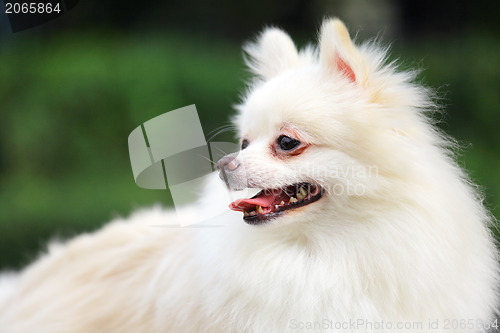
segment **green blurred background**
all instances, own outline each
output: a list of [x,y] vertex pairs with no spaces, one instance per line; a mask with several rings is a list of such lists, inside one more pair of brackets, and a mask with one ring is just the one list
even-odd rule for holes
[[[332,14],[341,17],[361,41],[378,35],[384,44],[392,44],[392,59],[399,58],[402,67],[424,69],[418,80],[438,91],[447,115],[437,120],[443,129],[457,138],[464,145],[459,161],[484,190],[487,205],[498,218],[500,214],[500,134],[498,130],[500,123],[500,1],[392,1],[388,0],[296,1],[155,1],[146,4],[118,1],[82,2],[70,12],[50,23],[13,34],[5,16],[0,16],[0,268],[17,268],[31,260],[51,237],[67,237],[83,231],[94,230],[114,216],[129,214],[133,209],[157,202],[168,205],[171,201],[168,191],[143,190],[134,185],[128,154],[127,139],[129,133],[141,123],[167,111],[196,103],[205,135],[225,124],[244,87],[243,80],[248,77],[241,58],[241,43],[256,34],[265,25],[277,25],[289,31],[300,46],[314,39],[322,17]],[[217,141],[233,140],[232,132],[216,136]]]

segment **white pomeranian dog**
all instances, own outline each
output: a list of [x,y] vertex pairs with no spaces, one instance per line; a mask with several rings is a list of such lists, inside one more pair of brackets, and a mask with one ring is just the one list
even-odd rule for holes
[[[241,140],[241,152],[222,158],[200,202],[178,214],[158,208],[138,212],[126,220],[117,220],[95,233],[82,235],[63,244],[51,244],[48,252],[18,275],[4,276],[1,290],[0,331],[10,333],[117,332],[211,332],[380,331],[481,332],[495,325],[498,280],[497,253],[489,225],[495,221],[483,206],[481,196],[453,158],[453,142],[434,127],[428,113],[435,108],[429,91],[413,82],[414,73],[398,72],[393,64],[386,64],[386,52],[372,43],[357,46],[351,41],[348,31],[338,19],[323,22],[318,45],[298,51],[288,35],[277,28],[266,29],[255,42],[246,45],[247,63],[255,77],[234,118]],[[154,228],[150,226],[200,220],[212,210],[229,204],[232,210],[218,218],[221,228]],[[224,202],[226,186],[235,191],[249,187],[262,190],[253,197]]]

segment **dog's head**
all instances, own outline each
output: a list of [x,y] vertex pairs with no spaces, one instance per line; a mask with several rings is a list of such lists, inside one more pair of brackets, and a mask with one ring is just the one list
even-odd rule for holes
[[266,29],[255,42],[246,45],[247,63],[255,77],[243,102],[237,106],[239,112],[234,121],[239,130],[241,150],[220,160],[218,166],[221,177],[233,191],[249,187],[263,189],[255,197],[234,201],[230,207],[243,212],[245,222],[252,224],[271,222],[275,224],[310,221],[325,219],[325,214],[333,215],[354,198],[374,196],[384,185],[384,178],[381,173],[390,171],[397,146],[392,141],[417,135],[414,119],[415,113],[408,110],[414,105],[423,105],[422,91],[410,84],[411,75],[396,73],[390,65],[384,65],[385,54],[369,44],[358,47],[351,41],[347,29],[338,19],[326,20],[321,29],[318,49],[309,46],[299,52],[287,34],[276,28]]

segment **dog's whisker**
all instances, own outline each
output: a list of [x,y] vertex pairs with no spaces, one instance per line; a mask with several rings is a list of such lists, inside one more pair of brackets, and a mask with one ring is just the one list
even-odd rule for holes
[[224,125],[210,132],[207,136],[207,142],[211,142],[215,137],[223,133],[228,132],[235,131],[235,126],[233,125]]
[[211,164],[215,165],[218,163],[216,162],[215,162],[211,159],[203,155],[197,155],[197,156],[202,158],[210,162]]
[[215,147],[218,151],[224,155],[228,155],[230,153],[228,153],[221,148],[219,147]]
[[224,124],[226,125],[222,125],[214,129],[208,133],[208,136],[212,135],[213,133],[225,128],[232,127],[235,125],[231,124]]

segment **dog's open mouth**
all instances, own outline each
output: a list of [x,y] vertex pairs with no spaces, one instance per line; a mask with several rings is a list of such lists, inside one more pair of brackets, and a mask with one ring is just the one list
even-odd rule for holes
[[266,189],[261,191],[256,195],[249,199],[239,199],[230,204],[229,208],[236,211],[242,211],[244,214],[244,221],[250,224],[259,224],[273,218],[287,210],[293,209],[304,206],[316,201],[321,198],[323,191],[320,186],[307,183],[298,183],[284,188]]

